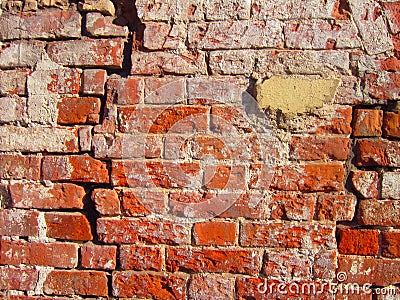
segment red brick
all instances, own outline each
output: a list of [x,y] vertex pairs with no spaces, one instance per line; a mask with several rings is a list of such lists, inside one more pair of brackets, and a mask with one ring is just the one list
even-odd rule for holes
[[39,227],[38,223],[39,213],[35,211],[17,210],[10,210],[0,209],[0,235],[9,236],[38,236],[39,232]]
[[185,100],[186,94],[185,88],[186,82],[185,78],[177,77],[171,77],[155,78],[151,77],[145,79],[145,95],[144,102],[151,104],[174,104],[181,103]]
[[33,265],[46,266],[62,268],[73,268],[77,266],[78,260],[78,248],[76,244],[66,243],[45,243],[18,241],[11,241],[1,240],[0,264],[18,265],[22,264],[27,265]]
[[310,257],[306,254],[298,250],[286,249],[278,249],[280,250],[271,249],[266,252],[266,256],[264,260],[263,270],[263,274],[269,277],[276,276],[287,278],[300,277],[307,278],[312,275],[312,265],[313,263]]
[[16,41],[4,44],[0,50],[0,68],[29,67],[34,67],[41,58],[43,52],[46,45],[46,43],[42,41],[32,40],[22,40],[20,41]]
[[357,198],[353,195],[336,195],[324,194],[319,196],[318,196],[316,208],[316,212],[315,216],[316,220],[346,221],[351,221],[354,216],[357,202]]
[[120,26],[112,23],[115,18],[111,16],[103,16],[101,13],[95,12],[93,13],[88,13],[86,16],[86,30],[88,35],[92,37],[127,37],[129,32],[127,27]]
[[373,171],[353,171],[351,174],[351,181],[354,188],[363,198],[374,198],[378,197],[378,184],[379,176],[377,172]]
[[105,85],[107,78],[107,73],[105,70],[99,69],[86,69],[83,71],[82,84],[82,92],[86,95],[104,95],[105,91]]
[[169,276],[158,274],[137,273],[132,271],[126,271],[122,272],[114,272],[112,277],[113,295],[117,297],[135,297],[157,299],[159,300],[164,299],[178,299],[182,300],[186,299],[186,289],[187,279],[183,277],[169,275]]
[[289,223],[274,221],[270,221],[265,223],[257,222],[246,222],[242,224],[240,240],[240,244],[243,246],[257,246],[274,247],[297,248],[321,247],[330,248],[334,248],[336,244],[334,233],[334,226],[327,224],[326,225],[317,223],[313,224],[294,223],[294,222]]
[[[137,197],[135,191],[122,190],[121,192],[120,190],[120,195],[122,202],[122,206],[124,214],[128,216],[144,216],[149,215],[153,212],[149,210],[151,208],[144,204],[146,204],[147,203],[141,201],[143,197],[140,197],[140,193],[139,192],[139,197]],[[161,202],[164,199],[160,199]]]
[[321,279],[327,279],[331,280],[336,278],[336,274],[337,258],[338,254],[336,249],[332,250],[322,250],[317,253],[314,257],[313,276],[314,278]]
[[279,192],[272,195],[272,199],[268,203],[269,219],[294,220],[312,220],[314,215],[314,209],[316,200],[314,195],[309,194],[301,194],[294,192]]
[[[188,39],[190,48],[203,49],[237,49],[260,48],[283,48],[282,33],[282,28],[280,24],[277,20],[259,21],[253,21],[245,20],[233,21],[228,21],[213,22],[201,23],[190,23],[188,29]],[[238,36],[243,37],[238,39]]]
[[47,187],[39,183],[17,183],[9,185],[12,201],[12,206],[18,208],[27,208],[50,209],[67,209],[72,208],[83,209],[83,198],[85,194],[84,188],[76,185],[67,183],[59,184],[55,184],[49,187]]
[[386,200],[382,201],[376,200],[364,200],[359,202],[359,223],[364,225],[383,226],[400,226],[400,205],[399,201],[393,200]]
[[[30,75],[29,79],[36,80],[45,78],[46,87],[47,91],[52,93],[63,94],[71,94],[75,95],[79,93],[81,84],[81,72],[77,69],[63,68],[52,70],[37,70]],[[40,93],[43,91],[35,91],[36,93]]]
[[156,133],[163,133],[172,132],[176,133],[205,132],[207,125],[207,107],[191,106],[183,106],[163,107],[159,107],[144,107],[140,108],[124,107],[118,110],[120,122],[119,126],[119,130],[124,133],[129,132]]
[[40,180],[40,168],[41,158],[37,156],[24,156],[8,154],[0,154],[0,177],[3,179],[17,179]]
[[378,76],[377,74],[366,74],[365,79],[367,87],[367,90],[370,96],[377,99],[386,100],[400,100],[400,74],[394,73],[384,72]]
[[381,110],[357,109],[354,114],[353,135],[357,137],[378,136],[382,135],[383,111]]
[[59,101],[57,105],[58,111],[58,117],[57,122],[62,125],[83,124],[95,124],[99,122],[100,114],[99,116],[101,104],[100,99],[96,98],[86,97],[75,97],[73,98],[63,98]]
[[165,51],[148,52],[132,51],[132,63],[131,74],[149,75],[176,74],[182,75],[187,74],[206,74],[206,69],[205,54],[202,52],[197,52],[193,53],[188,51],[178,54]]
[[10,15],[6,18],[2,18],[0,25],[1,32],[0,39],[6,40],[15,39],[42,39],[79,38],[81,35],[80,28],[81,30],[81,15],[77,12],[71,11],[49,10],[39,10],[34,13],[24,12],[17,15]]
[[245,111],[241,111],[240,109],[230,106],[214,106],[211,110],[211,128],[213,132],[223,133],[224,132],[233,130],[237,131],[234,133],[248,133],[255,132],[248,118],[246,118]]
[[379,232],[375,230],[351,229],[339,229],[339,240],[338,247],[339,253],[343,254],[362,255],[377,255],[379,250]]
[[92,193],[91,198],[94,203],[95,203],[95,207],[98,213],[102,215],[119,215],[120,213],[120,200],[119,200],[117,192],[115,190],[103,189],[95,189]]
[[20,69],[16,70],[0,70],[0,95],[27,95],[27,77],[30,71],[26,69]]
[[97,245],[88,243],[81,246],[81,261],[82,267],[90,269],[100,269],[111,270],[115,269],[116,265],[116,260],[117,246],[109,246]]
[[357,144],[356,153],[356,165],[361,166],[391,166],[396,167],[400,166],[399,154],[400,152],[400,143],[395,141],[381,140],[358,140]]
[[382,255],[386,257],[396,258],[400,258],[400,232],[398,231],[384,231],[386,232],[382,232]]
[[99,237],[99,240],[105,243],[136,243],[140,242],[152,244],[160,244],[181,245],[190,243],[190,229],[188,225],[165,220],[149,219],[123,219],[101,218],[97,220],[97,233]]
[[353,283],[363,284],[367,283],[372,285],[381,286],[385,286],[397,283],[400,281],[400,274],[398,271],[400,268],[400,260],[395,260],[378,258],[366,257],[344,256],[339,256],[338,265],[338,272],[345,272],[347,276],[346,283]]
[[290,150],[291,151],[290,155],[293,159],[306,160],[325,160],[329,159],[336,160],[347,160],[350,150],[350,138],[329,137],[309,136],[294,136],[291,141]]
[[280,167],[276,168],[273,180],[272,179],[271,187],[275,189],[293,191],[313,192],[320,191],[340,191],[344,189],[345,168],[342,164],[330,163],[325,164],[311,164],[286,167]]
[[236,244],[238,234],[237,229],[236,223],[216,221],[217,222],[207,222],[195,223],[193,230],[193,234],[196,245],[209,246],[223,246],[232,245]]
[[63,65],[70,66],[99,67],[109,67],[120,68],[122,65],[123,59],[124,39],[86,39],[84,40],[58,41],[49,43],[47,47],[47,52],[50,58],[55,62]]
[[335,110],[333,116],[329,114],[329,120],[321,120],[317,119],[316,122],[318,126],[315,133],[320,134],[324,133],[335,134],[351,134],[352,130],[351,124],[352,122],[352,107],[340,107]]
[[204,184],[206,188],[211,189],[223,190],[228,189],[237,189],[244,190],[246,183],[246,171],[245,166],[233,166],[209,165],[205,167],[204,174]]
[[74,294],[86,296],[86,295],[95,296],[108,296],[107,278],[105,272],[97,271],[64,270],[53,270],[48,274],[44,283],[43,289],[46,294],[57,295],[69,295]]
[[66,240],[70,240],[83,241],[92,240],[93,237],[91,231],[90,224],[86,216],[80,213],[58,213],[48,212],[44,214],[47,227],[47,235],[48,237]]
[[117,75],[113,75],[108,79],[107,86],[107,103],[111,104],[128,105],[137,104],[142,102],[143,96],[143,92],[144,86],[143,79],[134,77],[123,78]]
[[385,11],[388,15],[388,19],[392,33],[398,33],[400,30],[400,23],[399,19],[400,13],[400,6],[398,1],[393,2],[385,1],[381,3],[381,4]]
[[181,188],[189,185],[193,185],[196,181],[199,186],[201,178],[199,177],[200,165],[198,162],[184,162],[182,163],[166,161],[151,161],[146,163],[138,161],[128,161],[124,162],[113,162],[112,166],[111,179],[114,186],[147,187],[159,187],[170,188],[177,187]]
[[385,136],[393,138],[400,138],[400,113],[389,112],[385,112],[384,114],[383,127],[383,132]]
[[32,291],[35,289],[37,282],[39,278],[39,271],[32,267],[20,267],[4,266],[0,266],[0,290],[13,290]]
[[153,50],[172,49],[176,49],[183,48],[185,45],[187,31],[186,24],[182,23],[174,24],[169,24],[157,22],[146,22],[144,31],[143,36],[143,44],[145,48]]
[[235,281],[233,277],[227,277],[226,275],[210,274],[194,274],[191,278],[189,283],[188,290],[188,294],[190,299],[234,299],[234,291]]
[[84,182],[109,183],[109,176],[106,164],[89,156],[84,155],[82,156],[48,156],[43,159],[42,168],[43,179],[55,181],[68,180],[79,182]]
[[124,270],[135,270],[139,271],[146,270],[161,271],[163,264],[163,251],[160,247],[144,246],[122,245],[120,248],[120,252],[119,257],[121,268]]
[[79,147],[82,152],[86,151],[88,152],[92,150],[92,129],[94,129],[90,126],[83,126],[78,129],[79,143]]
[[[250,219],[261,219],[265,217],[264,208],[264,198],[261,194],[248,192],[239,195],[235,194],[222,194],[217,197],[220,198],[229,204],[223,212],[219,214],[219,217],[226,218],[235,218],[242,217]],[[232,204],[232,199],[235,201]]]
[[181,271],[199,273],[207,272],[216,273],[234,273],[252,275],[258,274],[261,267],[262,256],[260,252],[256,250],[223,249],[208,249],[204,248],[200,249],[193,248],[189,249],[185,248],[168,248],[166,254],[166,270],[172,272]]
[[396,72],[400,71],[400,60],[394,57],[390,57],[380,61],[380,66],[381,70],[388,71]]

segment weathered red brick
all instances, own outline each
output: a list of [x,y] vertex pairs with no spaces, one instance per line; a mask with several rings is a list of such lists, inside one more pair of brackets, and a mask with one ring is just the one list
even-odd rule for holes
[[94,129],[90,126],[81,126],[83,127],[79,127],[78,132],[79,139],[79,143],[80,151],[84,152],[88,152],[92,150],[92,129]]
[[82,92],[86,95],[104,95],[105,91],[105,85],[107,78],[107,73],[105,70],[99,69],[86,69],[83,71],[82,82]]
[[381,197],[385,199],[395,199],[399,200],[400,198],[400,172],[384,172],[382,175],[382,179],[381,186],[382,184],[381,193]]
[[246,115],[245,111],[241,111],[240,109],[230,106],[214,106],[211,110],[211,127],[214,132],[222,133],[223,132],[230,131],[233,129],[240,133],[250,133],[255,131]]
[[370,96],[377,99],[386,100],[400,100],[400,74],[386,72],[382,72],[382,74],[372,74],[370,73],[365,75],[365,79],[367,87],[367,90]]
[[80,213],[66,213],[48,212],[44,214],[47,227],[47,235],[48,237],[66,240],[87,241],[93,239],[90,224],[86,216]]
[[27,77],[30,71],[26,69],[19,69],[15,70],[0,70],[0,95],[27,95]]
[[400,155],[399,157],[400,149],[400,143],[396,141],[391,141],[380,139],[378,140],[358,140],[357,144],[356,153],[356,164],[359,166],[391,166],[395,167],[400,166]]
[[117,192],[115,190],[103,189],[95,189],[92,193],[91,198],[95,205],[96,210],[102,215],[116,215],[120,214],[120,200],[119,200]]
[[[51,69],[39,69],[29,74],[28,78],[29,88],[29,92],[33,95],[39,96],[43,97],[43,92],[48,92],[63,95],[69,95],[71,94],[76,95],[79,93],[81,84],[81,71],[77,69],[73,68],[62,68],[61,66],[55,69],[54,70],[55,66]],[[40,80],[39,83],[35,81]],[[42,90],[46,88],[46,91]]]
[[2,115],[0,117],[0,123],[21,122],[22,122],[27,119],[26,118],[26,106],[27,102],[26,99],[18,97],[19,96],[13,95],[15,96],[1,97],[0,98],[0,110],[2,111]]
[[23,12],[17,15],[9,15],[5,18],[2,18],[0,24],[0,39],[4,40],[19,39],[32,39],[77,38],[81,37],[81,16],[78,12],[55,10],[49,9],[51,10],[40,10],[34,13]]
[[3,179],[21,179],[40,180],[40,170],[41,158],[37,156],[24,156],[8,154],[0,154],[0,177]]
[[0,50],[0,68],[25,67],[34,67],[40,59],[46,45],[46,43],[42,41],[32,40],[22,40],[4,44]]
[[151,77],[145,79],[145,94],[144,103],[155,104],[174,104],[181,103],[185,100],[186,94],[185,88],[186,82],[185,78],[177,77],[171,77],[155,78]]
[[48,274],[44,283],[43,289],[46,294],[57,295],[67,295],[78,294],[76,295],[104,296],[108,296],[107,278],[105,272],[97,271],[64,270],[53,270]]
[[125,105],[129,105],[141,103],[143,98],[143,92],[144,86],[143,79],[134,77],[123,78],[117,75],[113,75],[108,79],[107,84],[107,103],[114,104]]
[[294,192],[279,192],[273,194],[270,201],[268,201],[268,210],[270,219],[293,220],[312,220],[314,215],[314,209],[316,200],[314,195],[308,194],[301,194]]
[[39,278],[39,271],[32,267],[22,267],[4,266],[0,266],[0,278],[3,278],[0,281],[0,290],[13,290],[32,291],[35,289],[37,282]]
[[199,176],[200,168],[200,164],[196,161],[184,163],[165,161],[153,161],[149,162],[133,161],[127,161],[125,162],[113,162],[112,166],[111,179],[114,186],[147,187],[159,187],[170,188],[177,187],[181,188],[191,184],[196,184],[200,185],[201,177]]
[[400,71],[400,60],[394,57],[390,57],[380,61],[380,68],[385,71],[389,71],[396,72]]
[[124,26],[120,26],[112,23],[115,18],[111,16],[103,16],[101,13],[96,12],[92,13],[88,13],[86,16],[86,30],[88,35],[92,37],[127,37],[129,32],[128,27]]
[[353,127],[353,135],[357,137],[378,136],[382,135],[383,111],[381,110],[357,109],[355,111]]
[[207,127],[207,114],[208,110],[206,107],[198,106],[183,106],[163,107],[143,107],[141,108],[123,107],[118,110],[119,118],[120,122],[119,126],[119,130],[124,133],[129,132],[158,133],[174,132],[175,133],[204,132]]
[[283,48],[282,33],[282,29],[281,25],[277,20],[257,21],[241,20],[237,21],[233,21],[228,21],[213,22],[201,23],[190,23],[188,27],[188,40],[191,48],[202,49],[237,49],[260,48]]
[[383,132],[385,136],[393,138],[400,138],[400,113],[389,112],[385,112],[384,114],[383,127]]
[[306,278],[312,276],[312,265],[313,263],[310,257],[306,254],[296,249],[282,249],[276,250],[272,249],[267,251],[266,256],[264,260],[263,270],[263,274],[269,277],[272,276],[277,276],[285,278],[301,277]]
[[118,39],[96,39],[98,40],[91,39],[67,41],[58,41],[49,43],[47,47],[47,52],[50,58],[55,62],[63,65],[70,66],[101,67],[109,67],[120,68],[122,65],[123,59],[124,39],[116,38]]
[[190,229],[188,225],[165,220],[149,219],[123,219],[101,218],[97,220],[97,231],[100,241],[107,243],[136,243],[141,242],[153,244],[166,244],[177,245],[190,244]]
[[234,299],[234,290],[235,282],[233,277],[228,277],[224,275],[214,274],[194,274],[189,281],[188,292],[189,297],[193,299],[199,298],[204,299]]
[[161,271],[163,264],[163,250],[159,247],[145,246],[122,245],[120,248],[119,260],[122,269],[127,270],[135,270],[139,271],[146,270]]
[[112,277],[113,295],[117,297],[136,297],[158,299],[178,299],[182,300],[186,299],[186,288],[187,280],[185,277],[170,275],[168,276],[160,274],[148,273],[138,273],[131,271],[124,271],[122,272],[114,272]]
[[[137,192],[128,190],[120,190],[120,195],[122,202],[122,206],[124,214],[131,216],[145,216],[150,214],[156,211],[150,211],[151,207],[154,208],[154,206],[148,206],[146,201],[142,201],[143,199],[141,194],[138,190]],[[163,194],[161,194],[160,203],[162,207],[162,204],[164,199]],[[157,200],[152,202],[156,205]]]
[[67,183],[59,184],[55,184],[49,187],[47,187],[39,183],[16,183],[9,186],[12,202],[12,206],[18,208],[27,208],[50,209],[67,209],[72,208],[83,209],[83,198],[85,194],[84,188],[76,185]]
[[116,265],[116,260],[117,246],[108,246],[98,245],[87,243],[82,246],[80,252],[81,250],[81,261],[82,267],[90,269],[100,269],[111,270],[115,269]]
[[144,31],[143,36],[143,44],[145,48],[153,50],[172,49],[177,49],[185,45],[186,35],[186,25],[182,23],[174,24],[169,24],[157,22],[146,22]]
[[2,240],[0,250],[0,264],[17,265],[23,264],[26,265],[32,265],[47,266],[63,268],[73,268],[77,266],[78,262],[78,248],[76,244],[68,243],[46,243],[17,241],[10,241]]
[[337,160],[346,160],[349,154],[350,150],[350,138],[330,137],[308,136],[293,136],[290,147],[291,154],[290,154],[292,158],[302,160],[324,160],[328,159]]
[[360,223],[364,225],[383,226],[399,226],[400,222],[400,205],[399,201],[393,200],[382,200],[384,201],[376,200],[364,200],[359,202],[359,214],[358,219]]
[[379,233],[377,230],[373,230],[353,229],[348,228],[344,229],[339,229],[339,240],[338,247],[339,253],[343,254],[362,255],[377,255],[379,250]]
[[257,250],[227,249],[220,249],[194,248],[190,249],[186,248],[168,248],[166,254],[166,269],[171,272],[182,271],[189,271],[197,273],[212,272],[234,273],[252,275],[258,274],[261,268],[262,254]]
[[326,164],[313,164],[293,166],[276,168],[273,180],[272,179],[271,187],[276,189],[308,192],[315,191],[340,191],[344,189],[345,168],[342,164],[332,163],[328,163]]
[[205,54],[201,52],[194,53],[188,52],[177,54],[169,52],[164,52],[160,51],[154,52],[147,52],[133,51],[132,56],[132,63],[131,74],[156,75],[167,73],[168,74],[206,74],[206,69]]
[[382,232],[382,255],[386,257],[396,258],[400,258],[400,232],[398,231],[386,231]]
[[297,248],[321,247],[330,248],[334,248],[336,244],[334,233],[334,226],[331,224],[306,224],[291,222],[286,222],[270,221],[265,223],[257,222],[247,222],[243,223],[241,229],[240,244],[243,246],[259,246],[274,247]]
[[400,6],[398,1],[392,2],[387,1],[383,1],[381,4],[385,11],[389,15],[388,19],[392,33],[398,33],[400,30],[400,23],[399,18],[400,10]]
[[39,213],[35,211],[21,210],[12,210],[0,209],[0,235],[9,236],[39,236],[39,227],[38,223]]
[[237,165],[233,166],[209,165],[205,167],[204,174],[204,184],[206,188],[213,189],[239,189],[244,190],[246,183],[246,171],[245,166],[239,166]]
[[195,223],[193,230],[193,234],[196,245],[211,246],[222,246],[233,245],[237,243],[238,230],[236,224],[232,222],[227,222],[218,221],[214,222],[207,222]]
[[42,172],[44,180],[54,180],[52,181],[68,180],[80,182],[86,182],[109,183],[109,177],[106,164],[89,156],[84,155],[82,156],[48,156],[43,159],[42,168]]
[[363,198],[374,198],[378,197],[378,184],[379,176],[377,172],[373,171],[353,171],[351,174],[351,181],[354,188]]
[[338,272],[344,272],[347,276],[346,283],[353,283],[363,284],[367,283],[372,285],[383,286],[398,283],[400,280],[400,274],[398,271],[400,268],[400,261],[398,260],[381,258],[364,257],[346,256],[339,256],[338,265]]
[[59,101],[57,105],[58,111],[58,117],[57,122],[62,125],[83,124],[95,124],[99,122],[100,117],[99,112],[100,114],[101,103],[99,98],[85,97],[75,97],[73,98],[63,98]]
[[315,218],[318,220],[345,221],[351,221],[354,216],[357,202],[357,198],[353,195],[337,195],[323,194],[319,196],[318,195]]

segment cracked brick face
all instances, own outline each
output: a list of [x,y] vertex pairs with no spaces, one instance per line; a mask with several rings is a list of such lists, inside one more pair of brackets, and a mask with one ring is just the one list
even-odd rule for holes
[[[1,0],[0,9],[0,298],[17,300],[110,298],[133,299],[328,299],[353,297],[344,289],[337,296],[328,291],[329,283],[370,284],[373,292],[400,293],[400,204],[400,2],[365,0],[217,0],[117,0],[25,0]],[[359,299],[387,299],[364,292]]]

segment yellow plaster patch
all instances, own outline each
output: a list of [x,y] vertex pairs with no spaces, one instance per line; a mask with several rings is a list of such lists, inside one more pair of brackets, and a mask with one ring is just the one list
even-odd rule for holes
[[256,98],[261,108],[269,107],[273,109],[281,110],[282,112],[287,114],[298,113],[303,113],[316,108],[321,108],[323,104],[331,101],[335,95],[339,83],[339,79],[328,79],[310,78],[287,76],[273,76],[263,82],[258,82],[255,87],[256,91]]

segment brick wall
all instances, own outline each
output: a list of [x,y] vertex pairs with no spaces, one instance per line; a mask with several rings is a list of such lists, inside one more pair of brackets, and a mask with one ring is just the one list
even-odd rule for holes
[[107,298],[174,299],[394,299],[400,294],[400,48],[400,1],[346,0],[218,0],[98,0],[2,0],[0,15],[0,297],[7,299],[80,299]]

